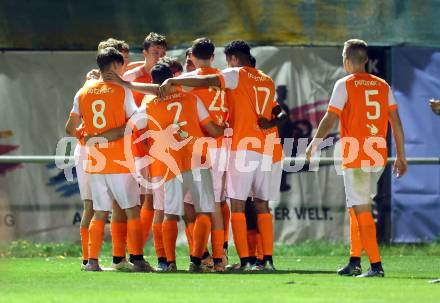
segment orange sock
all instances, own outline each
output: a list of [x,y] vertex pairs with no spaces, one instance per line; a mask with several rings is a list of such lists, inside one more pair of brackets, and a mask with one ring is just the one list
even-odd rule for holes
[[353,208],[349,208],[350,222],[350,256],[353,257],[361,257],[362,253],[362,246],[357,218]]
[[140,215],[141,224],[142,232],[142,247],[145,247],[146,242],[147,242],[152,225],[154,215],[154,211],[153,210],[149,210],[146,208],[141,208]]
[[257,242],[257,258],[258,260],[262,260],[264,259],[263,248],[261,236],[260,232],[259,234],[258,232],[256,236]]
[[193,239],[194,223],[189,223],[186,228],[185,231],[188,243],[189,250],[189,254],[191,255],[193,250]]
[[224,235],[224,231],[225,230],[221,229],[219,230],[215,230],[211,231],[211,235],[212,253],[212,257],[215,259],[220,259],[223,257],[224,251],[223,253]]
[[111,222],[110,227],[111,234],[112,238],[112,255],[116,257],[125,257],[126,253],[127,239],[127,223],[125,222]]
[[249,256],[256,257],[257,251],[256,252],[257,246],[257,240],[256,235],[257,237],[257,231],[255,230],[247,230],[247,239],[249,254]]
[[127,238],[128,250],[129,254],[134,255],[143,255],[142,236],[142,232],[140,219],[129,219],[127,222]]
[[162,233],[162,223],[155,223],[157,224],[153,224],[152,228],[153,234],[154,245],[156,253],[157,258],[166,258],[166,255],[163,242]]
[[379,249],[376,237],[376,228],[374,220],[371,212],[361,212],[363,213],[357,214],[357,218],[359,226],[360,236],[363,248],[364,248],[368,256],[371,263],[376,263],[381,261],[380,252],[379,254]]
[[230,220],[231,216],[229,207],[227,202],[223,202],[225,203],[222,203],[222,210],[224,225],[224,241],[227,242],[228,242],[229,236],[229,232]]
[[89,259],[99,259],[99,254],[104,238],[105,221],[103,220],[97,220],[93,219],[90,224],[89,229],[89,238],[88,251],[89,249],[88,255]]
[[240,258],[245,258],[249,257],[249,253],[247,241],[247,227],[245,215],[244,213],[237,212],[233,212],[231,216],[231,222],[233,235],[234,239],[234,243],[238,254]]
[[164,249],[166,254],[167,261],[170,262],[175,262],[176,260],[176,242],[178,234],[177,220],[165,220],[162,224],[162,233]]
[[272,215],[269,213],[265,213],[263,214],[259,214],[257,215],[258,225],[258,229],[261,236],[263,251],[263,253],[266,257],[267,255],[272,256],[273,252],[273,228]]
[[211,220],[210,216],[203,214],[197,216],[194,227],[193,236],[194,243],[193,246],[192,256],[200,258],[202,257],[204,252],[207,247],[210,231],[211,233]]
[[89,234],[89,229],[86,227],[80,227],[80,233],[82,248],[82,259],[84,260],[88,260],[88,252]]

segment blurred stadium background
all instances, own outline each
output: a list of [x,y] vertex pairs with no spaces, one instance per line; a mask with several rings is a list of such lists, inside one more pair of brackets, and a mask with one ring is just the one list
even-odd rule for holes
[[[169,47],[168,54],[183,59],[185,50],[195,38],[203,36],[211,38],[217,46],[215,66],[221,68],[226,66],[221,46],[232,39],[245,39],[254,46],[252,52],[257,60],[257,67],[272,76],[277,85],[278,101],[289,107],[290,121],[282,130],[283,137],[310,138],[325,110],[335,81],[343,75],[341,52],[343,42],[351,37],[365,39],[371,47],[369,71],[386,79],[392,86],[397,98],[405,131],[407,157],[440,157],[440,118],[430,111],[427,99],[440,97],[440,36],[439,1],[413,1],[407,0],[367,1],[306,1],[221,0],[171,1],[97,1],[1,0],[0,8],[0,155],[53,155],[58,141],[64,134],[64,126],[75,93],[85,81],[85,73],[95,67],[95,53],[98,42],[110,37],[128,41],[131,61],[142,60],[142,40],[152,30],[167,36]],[[77,241],[82,206],[76,182],[67,183],[63,173],[52,164],[0,163],[0,240],[27,239],[38,241]],[[286,244],[323,239],[340,243],[349,239],[342,177],[337,175],[335,166],[321,166],[318,172],[299,171],[286,174],[281,202],[271,205],[276,224],[276,242]],[[378,236],[383,243],[409,243],[432,242],[440,236],[440,165],[434,163],[427,165],[411,165],[408,174],[398,181],[391,176],[390,169],[382,176],[374,212],[378,222]],[[338,147],[326,150],[325,155],[332,158]],[[336,127],[332,136],[339,139]]]

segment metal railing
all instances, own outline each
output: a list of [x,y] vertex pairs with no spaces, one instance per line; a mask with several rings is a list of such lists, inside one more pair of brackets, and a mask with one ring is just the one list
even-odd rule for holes
[[[74,156],[60,156],[38,155],[10,155],[6,156],[0,156],[0,163],[7,163],[11,164],[16,163],[28,163],[45,164],[57,162],[58,163],[65,162],[69,162],[74,160]],[[408,164],[415,165],[419,165],[440,164],[440,157],[408,157],[407,160]],[[319,158],[312,158],[312,162],[319,161],[319,164],[324,165],[338,164],[342,163],[342,158],[322,157]],[[284,159],[284,163],[287,164],[293,165],[298,162],[302,163],[306,162],[304,157],[288,157]],[[387,160],[388,164],[395,162],[395,157],[391,157]]]

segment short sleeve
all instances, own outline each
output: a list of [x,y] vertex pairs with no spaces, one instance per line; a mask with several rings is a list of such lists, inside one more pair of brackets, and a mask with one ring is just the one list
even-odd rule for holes
[[79,108],[79,94],[80,96],[79,90],[74,97],[73,106],[71,110],[70,115],[81,115]]
[[229,89],[233,90],[233,89],[237,88],[239,80],[239,74],[240,68],[228,68],[221,71],[221,76],[222,88]]
[[124,87],[125,96],[124,103],[124,108],[126,116],[126,118],[130,118],[132,115],[138,111],[138,107],[136,105],[131,91],[128,89]]
[[201,125],[205,125],[212,121],[212,120],[205,106],[201,100],[197,97],[197,106],[198,118]]
[[398,107],[395,97],[392,91],[391,87],[389,87],[388,94],[388,110],[391,111],[396,110]]
[[337,81],[333,90],[329,104],[328,109],[329,112],[333,112],[339,115],[340,115],[348,99],[346,84],[345,78],[344,78]]
[[145,105],[143,105],[137,109],[135,113],[131,116],[130,121],[131,121],[133,126],[134,126],[139,130],[141,130],[147,127],[148,120],[147,109]]

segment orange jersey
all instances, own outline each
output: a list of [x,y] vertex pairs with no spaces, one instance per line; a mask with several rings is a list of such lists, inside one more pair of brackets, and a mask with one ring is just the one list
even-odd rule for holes
[[259,127],[257,121],[259,117],[264,117],[270,120],[272,117],[273,102],[275,93],[275,88],[273,80],[262,72],[252,67],[242,67],[238,68],[229,68],[222,71],[221,76],[222,88],[226,88],[226,95],[229,102],[229,123],[233,131],[231,150],[251,150],[263,154],[266,137],[273,130],[264,130]]
[[[152,79],[150,74],[146,71],[143,64],[130,69],[124,74],[123,79],[127,81],[133,82],[148,83],[152,83]],[[135,157],[143,157],[148,154],[147,149],[143,142],[139,142],[141,143],[133,144],[133,153]],[[139,108],[145,95],[142,93],[133,90],[132,93],[136,104]],[[133,132],[133,142],[135,142],[143,133],[135,130]]]
[[[206,109],[201,101],[195,96],[191,94],[183,92],[175,92],[163,100],[156,98],[146,104],[146,111],[148,114],[147,130],[148,145],[150,148],[150,156],[156,160],[150,166],[150,173],[151,177],[164,176],[168,180],[176,176],[177,174],[185,172],[193,168],[192,159],[195,139],[205,137],[201,127],[212,121]],[[182,143],[181,147],[178,143]]]
[[[86,133],[93,135],[97,135],[111,129],[120,127],[126,124],[127,119],[137,111],[137,109],[132,96],[131,91],[119,85],[109,82],[97,81],[89,85],[85,86],[79,90],[75,97],[71,115],[77,114],[81,116],[83,120],[83,125]],[[127,173],[134,170],[131,154],[126,156],[124,152],[124,137],[113,142],[109,142],[106,147],[101,145],[95,145],[89,149],[95,148],[101,155],[94,153],[89,155],[89,159],[92,165],[87,168],[87,172],[104,174]],[[121,160],[125,165],[120,163]]]
[[[217,87],[211,87],[207,88],[195,88],[191,90],[191,93],[197,96],[204,104],[207,109],[210,116],[214,123],[220,126],[224,126],[227,122],[228,116],[228,104],[225,90]],[[179,77],[188,77],[198,75],[204,75],[219,74],[222,72],[218,69],[214,68],[200,68],[193,71],[182,75]],[[222,146],[223,137],[217,138],[218,148]]]
[[[340,132],[343,145],[342,158],[343,156],[343,167],[348,168],[353,168],[377,166],[385,166],[388,154],[386,143],[389,116],[389,112],[397,109],[397,105],[391,89],[385,80],[367,73],[358,73],[347,76],[341,79],[336,82],[329,105],[328,111],[336,113],[340,116]],[[355,147],[356,143],[350,143],[349,139],[358,141],[358,148]]]
[[[124,80],[132,82],[148,83],[152,83],[152,78],[150,74],[150,73],[145,70],[144,64],[140,66],[138,66],[124,73],[123,78]],[[135,102],[138,107],[141,105],[144,94],[136,91],[132,91]]]

